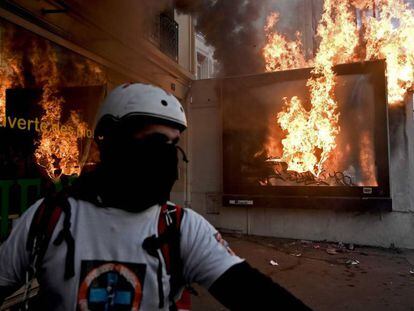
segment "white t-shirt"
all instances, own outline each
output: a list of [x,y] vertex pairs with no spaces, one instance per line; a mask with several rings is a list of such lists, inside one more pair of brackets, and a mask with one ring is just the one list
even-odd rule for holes
[[[88,202],[69,198],[71,209],[71,232],[75,242],[75,276],[68,280],[64,280],[65,262],[67,247],[65,242],[57,246],[52,243],[62,228],[65,215],[61,215],[44,258],[39,282],[47,298],[49,310],[102,310],[104,305],[110,301],[118,306],[117,310],[158,310],[159,298],[157,277],[158,259],[148,254],[142,247],[143,240],[152,235],[158,235],[158,221],[161,207],[156,205],[140,213],[132,213],[120,209],[97,207]],[[189,283],[196,282],[207,288],[228,269],[243,260],[231,252],[215,229],[200,215],[189,209],[183,209],[184,213],[181,225],[181,254],[184,266],[184,280]],[[26,241],[33,216],[41,203],[41,199],[25,212],[14,227],[9,238],[0,248],[0,287],[24,284],[25,272],[29,263]],[[168,310],[169,278],[163,263],[163,272],[164,310]]]

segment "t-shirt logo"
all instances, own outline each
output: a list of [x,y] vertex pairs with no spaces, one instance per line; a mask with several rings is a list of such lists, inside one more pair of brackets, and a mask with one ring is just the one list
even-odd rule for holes
[[145,264],[139,264],[115,262],[97,261],[82,261],[81,268],[81,279],[78,295],[78,310],[97,310],[118,311],[125,310],[138,311],[141,302],[146,268]]

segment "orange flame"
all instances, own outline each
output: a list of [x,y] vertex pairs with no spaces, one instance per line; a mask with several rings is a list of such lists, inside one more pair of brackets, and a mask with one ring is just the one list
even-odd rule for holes
[[1,49],[0,53],[1,57],[0,68],[0,124],[4,124],[6,117],[6,90],[12,87],[15,87],[23,85],[23,78],[21,66],[21,61],[22,55],[15,53],[10,45],[11,41],[10,37],[13,37],[12,29],[5,28],[3,32],[3,36],[1,39]]
[[59,179],[61,175],[80,175],[81,170],[84,163],[81,163],[80,154],[79,141],[82,137],[77,133],[86,133],[87,128],[87,124],[81,120],[77,112],[71,111],[70,116],[66,122],[61,124],[63,106],[65,102],[58,89],[61,84],[60,73],[57,65],[58,59],[56,52],[48,43],[45,51],[35,45],[31,60],[34,66],[42,66],[44,70],[39,70],[35,72],[36,80],[40,82],[43,90],[40,104],[44,111],[44,113],[41,118],[41,122],[48,125],[48,128],[41,133],[37,148],[35,151],[35,157],[38,164],[44,168],[49,177],[55,180]]
[[[71,78],[61,74],[57,50],[46,41],[38,39],[26,32],[18,29],[5,23],[1,25],[3,31],[0,70],[0,124],[5,124],[6,110],[6,90],[12,87],[21,86],[25,87],[23,60],[28,55],[31,69],[30,73],[34,78],[35,85],[29,85],[43,88],[40,105],[44,110],[39,123],[46,125],[41,131],[34,156],[37,164],[43,167],[48,176],[52,179],[57,180],[63,175],[79,175],[86,159],[79,158],[82,152],[79,142],[87,132],[87,124],[82,120],[76,111],[70,111],[67,121],[62,122],[62,114],[65,101],[58,91],[64,86],[96,85],[105,83],[106,79],[103,71],[98,65],[88,60],[79,61],[79,57],[71,54],[65,56],[71,65]],[[26,50],[22,50],[18,43],[24,42]],[[19,46],[14,49],[11,44]]]
[[42,88],[42,98],[40,104],[44,111],[44,113],[41,118],[41,122],[47,125],[47,128],[41,132],[37,147],[34,154],[38,164],[43,167],[51,179],[58,180],[62,174],[69,175],[80,173],[80,168],[77,162],[79,155],[76,133],[65,132],[61,130],[60,122],[64,100],[59,94],[58,87],[60,82],[59,73],[57,66],[58,59],[56,54],[49,44],[46,45],[46,50],[40,48],[36,41],[31,56],[31,60],[34,68],[40,68],[34,73],[36,79],[40,84]]
[[365,41],[366,49],[366,60],[381,59],[385,59],[387,64],[388,96],[388,100],[389,104],[395,104],[400,103],[404,100],[408,90],[412,89],[414,82],[414,46],[412,43],[412,35],[414,32],[414,10],[402,0],[383,0],[379,1],[374,1],[376,10],[375,14],[367,14],[373,10],[373,1],[360,3],[358,7],[363,10],[362,22],[364,26],[364,30],[363,37]]
[[311,110],[306,111],[299,98],[295,96],[289,101],[285,99],[285,110],[278,114],[278,123],[287,134],[282,141],[283,153],[279,160],[288,163],[288,169],[299,173],[310,172],[318,177],[323,170],[323,165],[336,146],[335,139],[340,130],[338,125],[339,115],[334,93],[335,83],[335,77],[332,67],[338,63],[350,61],[354,58],[354,52],[358,42],[358,34],[354,17],[351,12],[349,4],[343,1],[335,0],[325,0],[324,5],[324,12],[318,28],[318,36],[322,39],[315,60],[315,66],[312,72],[312,76],[308,81],[307,85],[310,91]]
[[306,60],[302,52],[301,33],[296,31],[296,41],[290,41],[282,35],[276,32],[275,28],[279,19],[279,14],[273,11],[267,18],[267,23],[265,27],[267,42],[263,50],[263,55],[265,59],[267,71],[277,71],[305,67],[309,65]]
[[[332,70],[332,66],[353,61],[386,59],[386,72],[388,84],[388,104],[397,104],[403,102],[408,91],[414,88],[414,46],[411,42],[414,31],[414,9],[402,0],[325,0],[323,15],[318,27],[318,35],[321,40],[319,48],[313,61],[315,67],[307,84],[309,88],[311,109],[307,111],[302,107],[299,98],[293,97],[289,102],[286,98],[284,111],[278,114],[278,123],[286,133],[286,137],[282,140],[283,153],[278,160],[287,162],[289,170],[300,172],[308,171],[317,176],[323,171],[325,162],[336,147],[335,140],[340,131],[338,124],[339,115],[335,98],[335,76]],[[268,31],[275,28],[279,14],[272,13],[269,17],[265,29],[267,44],[263,52],[267,71],[273,71],[298,68],[303,59],[297,48],[302,46],[299,38],[294,42],[288,42],[282,35]],[[274,157],[277,152],[274,141],[270,138],[266,148],[270,157]],[[365,158],[360,158],[366,171],[372,171]],[[360,9],[361,26],[358,30],[356,11]],[[285,124],[285,119],[292,120],[296,118],[306,124],[297,125],[298,121]],[[369,145],[366,137],[363,146]],[[288,44],[293,44],[293,48]]]
[[314,153],[315,149],[314,142],[317,138],[316,136],[317,132],[309,128],[308,126],[310,119],[310,113],[304,109],[300,100],[297,96],[293,96],[289,102],[286,97],[284,98],[285,106],[285,111],[278,113],[278,122],[282,129],[288,133],[282,141],[283,147],[283,155],[280,160],[288,164],[288,170],[299,172],[315,172],[315,165],[318,161]]

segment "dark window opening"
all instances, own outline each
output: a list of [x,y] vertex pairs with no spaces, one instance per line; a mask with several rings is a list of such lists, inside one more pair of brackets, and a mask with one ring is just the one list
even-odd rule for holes
[[178,51],[179,37],[178,33],[179,31],[179,27],[178,23],[174,19],[174,9],[166,10],[155,18],[150,37],[151,41],[157,45],[161,51],[175,61],[178,62]]

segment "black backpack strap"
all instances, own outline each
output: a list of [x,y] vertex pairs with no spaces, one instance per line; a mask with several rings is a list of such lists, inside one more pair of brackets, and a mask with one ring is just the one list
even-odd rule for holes
[[65,272],[64,277],[66,281],[71,278],[75,275],[74,270],[74,262],[75,242],[70,230],[71,224],[71,211],[69,202],[66,200],[62,207],[65,216],[62,230],[58,234],[53,244],[57,246],[61,244],[64,240],[67,245],[67,253],[65,261]]
[[153,256],[153,257],[157,258],[159,265],[158,263],[157,274],[158,292],[159,298],[159,307],[161,310],[164,306],[164,295],[162,283],[162,265],[160,256],[157,250],[161,248],[161,243],[162,243],[155,235],[151,235],[153,236],[147,237],[143,242],[143,246],[142,244],[143,249],[147,251],[149,255]]
[[73,238],[70,231],[71,221],[70,223],[71,213],[70,206],[67,197],[64,193],[60,192],[46,197],[38,208],[33,218],[29,231],[26,248],[30,253],[30,262],[31,264],[29,273],[31,278],[35,277],[39,271],[53,233],[63,211],[65,216],[62,230],[59,232],[57,237],[54,242],[54,245],[59,245],[65,240],[67,244],[67,252],[65,266],[65,279],[68,279],[74,276],[74,250],[75,246]]
[[159,292],[159,308],[164,308],[164,296],[162,284],[162,263],[158,250],[159,248],[166,264],[166,270],[170,277],[170,289],[169,298],[171,302],[171,310],[176,310],[174,299],[182,285],[184,285],[183,274],[183,265],[180,253],[180,228],[183,215],[183,209],[177,205],[169,204],[164,204],[161,209],[158,225],[158,236],[153,235],[145,239],[143,243],[143,248],[152,256],[156,257],[159,261],[159,265],[157,273]]

